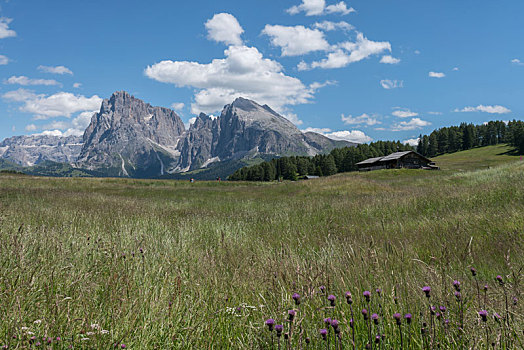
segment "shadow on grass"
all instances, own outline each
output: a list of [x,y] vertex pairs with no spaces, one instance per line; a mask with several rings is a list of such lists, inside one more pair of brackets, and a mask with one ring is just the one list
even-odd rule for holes
[[499,153],[496,155],[505,155],[514,156],[518,156],[520,155],[519,152],[517,148],[515,148],[510,150],[509,150],[505,152]]

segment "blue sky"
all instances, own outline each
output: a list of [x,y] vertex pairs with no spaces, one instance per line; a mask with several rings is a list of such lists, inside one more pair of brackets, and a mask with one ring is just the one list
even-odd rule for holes
[[522,23],[524,1],[453,0],[431,1],[409,0],[381,0],[183,1],[32,1],[13,0],[0,2],[0,139],[15,135],[51,132],[58,134],[81,134],[103,98],[108,98],[115,90],[124,90],[154,105],[175,108],[186,124],[200,111],[218,115],[223,105],[240,96],[251,98],[262,104],[266,103],[294,122],[301,130],[316,130],[334,138],[363,142],[382,139],[409,140],[440,127],[467,122],[481,123],[490,120],[520,119],[524,111],[524,27]]

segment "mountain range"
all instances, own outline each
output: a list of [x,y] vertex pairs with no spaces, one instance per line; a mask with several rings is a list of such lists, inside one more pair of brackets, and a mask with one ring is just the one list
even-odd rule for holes
[[[239,98],[224,107],[220,115],[216,117],[201,113],[187,131],[179,115],[171,109],[153,106],[123,91],[119,91],[103,101],[99,112],[94,114],[83,135],[63,137],[47,135],[16,136],[0,141],[0,168],[10,168],[36,174],[67,176],[78,175],[154,178],[162,177],[175,178],[191,177],[209,179],[218,176],[225,177],[240,167],[276,157],[295,155],[313,155],[330,152],[333,148],[357,145],[346,141],[337,141],[313,132],[303,133],[292,123],[269,107],[244,98]],[[51,169],[61,169],[55,175]]]

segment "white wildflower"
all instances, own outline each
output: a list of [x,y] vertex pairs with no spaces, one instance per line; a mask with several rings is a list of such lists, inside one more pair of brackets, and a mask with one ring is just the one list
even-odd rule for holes
[[36,320],[35,319],[34,324],[39,324],[43,321],[39,320]]
[[103,334],[109,334],[109,331],[107,330],[101,330],[100,333]]

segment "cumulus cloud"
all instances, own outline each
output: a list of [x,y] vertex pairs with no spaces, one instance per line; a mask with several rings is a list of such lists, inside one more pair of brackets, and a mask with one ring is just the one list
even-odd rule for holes
[[428,74],[429,77],[436,78],[444,78],[446,75],[444,73],[440,72],[436,72],[430,71]]
[[35,94],[34,92],[23,89],[19,89],[14,91],[10,91],[4,94],[3,98],[10,101],[21,102],[25,104],[19,109],[23,112],[31,113],[35,115],[35,119],[47,119],[57,117],[71,117],[72,114],[84,111],[91,111],[99,109],[102,101],[96,94],[89,98],[81,95],[76,95],[66,92],[59,92],[49,96],[42,94]]
[[517,58],[513,59],[512,58],[511,63],[512,63],[516,65],[524,65],[524,62],[521,62],[521,60]]
[[364,143],[372,141],[373,139],[360,130],[351,130],[333,131],[328,128],[315,128],[309,127],[301,131],[304,132],[313,132],[321,134],[331,139],[336,140],[340,140],[352,142],[357,143]]
[[511,112],[511,110],[503,106],[497,105],[489,106],[491,105],[478,105],[480,106],[473,107],[469,106],[462,109],[455,109],[454,112],[483,112],[493,114],[506,114]]
[[392,116],[393,115],[400,118],[405,118],[414,117],[418,116],[418,113],[414,112],[413,113],[410,109],[404,108],[399,108],[392,112]]
[[329,43],[325,40],[323,32],[317,29],[311,29],[301,26],[266,25],[262,32],[262,34],[269,36],[272,44],[281,48],[281,52],[282,56],[293,56],[306,54],[315,51],[323,51],[329,49],[330,47]]
[[363,34],[364,33],[357,32],[356,40],[354,42],[350,41],[343,42],[336,45],[332,46],[333,51],[328,53],[327,57],[319,61],[315,61],[310,64],[303,62],[297,67],[299,70],[303,70],[317,68],[326,68],[324,69],[340,68],[344,67],[352,63],[360,61],[374,55],[380,54],[385,51],[391,51],[391,44],[388,42],[380,42],[368,40]]
[[6,80],[5,83],[8,84],[16,84],[25,86],[34,85],[46,85],[44,86],[60,85],[60,83],[55,80],[39,79],[31,79],[25,76],[12,76]]
[[361,115],[354,117],[350,115],[344,116],[342,113],[341,118],[341,119],[345,124],[352,125],[365,124],[369,126],[375,125],[377,124],[381,124],[376,118],[372,117],[365,113]]
[[9,62],[9,58],[4,55],[0,55],[0,65],[7,65]]
[[228,13],[220,13],[215,15],[204,24],[208,32],[208,38],[217,42],[222,42],[229,45],[241,45],[242,43],[241,35],[244,31],[240,25],[237,19],[232,15]]
[[451,70],[455,71],[459,71],[459,68],[457,67],[455,67]]
[[11,29],[9,29],[9,25],[12,21],[12,19],[3,17],[1,18],[0,19],[0,39],[11,37],[15,37],[17,35],[15,31]]
[[326,6],[325,0],[302,0],[301,4],[293,6],[286,10],[289,14],[294,15],[299,13],[304,12],[306,16],[310,16],[326,14],[333,14],[338,13],[342,15],[346,15],[350,13],[355,11],[352,7],[348,8],[345,2],[342,1],[338,3]]
[[324,21],[322,22],[316,22],[313,26],[313,27],[324,31],[328,31],[341,30],[349,31],[354,29],[354,26],[344,21],[336,22],[328,21]]
[[243,97],[254,100],[262,104],[267,104],[273,108],[282,111],[284,106],[301,104],[310,102],[318,85],[306,86],[299,79],[284,74],[282,66],[276,61],[265,58],[255,47],[239,46],[232,46],[224,51],[225,58],[215,59],[206,64],[195,62],[166,60],[149,66],[145,69],[145,75],[160,82],[171,83],[178,87],[191,87],[199,90],[194,97],[195,102],[191,106],[191,112],[196,113],[202,112],[209,113],[218,111],[226,104],[238,97]]
[[385,89],[389,89],[402,88],[403,86],[403,81],[401,80],[393,80],[385,79],[380,81],[380,85]]
[[386,55],[381,57],[380,63],[387,64],[398,64],[401,60],[390,55]]
[[179,111],[183,109],[185,105],[184,103],[179,102],[175,102],[171,104],[171,108],[176,111]]
[[414,138],[410,139],[407,139],[401,142],[404,144],[407,144],[411,146],[417,146],[420,139],[421,138]]
[[82,84],[77,82],[78,83],[74,83],[73,86],[73,88],[79,88],[83,85]]
[[419,129],[423,127],[431,125],[431,123],[427,121],[422,120],[419,118],[412,118],[411,120],[406,122],[404,121],[393,125],[391,130],[394,131],[402,131]]
[[61,75],[66,74],[73,75],[73,72],[68,68],[64,66],[45,66],[41,65],[37,67],[38,70],[46,73],[59,74]]

